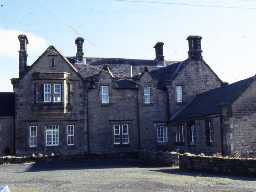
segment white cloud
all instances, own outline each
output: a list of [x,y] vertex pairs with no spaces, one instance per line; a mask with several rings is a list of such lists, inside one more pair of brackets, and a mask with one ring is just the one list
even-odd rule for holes
[[34,55],[39,53],[43,51],[43,49],[45,49],[47,45],[47,43],[46,39],[29,32],[25,32],[16,30],[6,29],[1,29],[0,27],[0,56],[15,57],[19,56],[18,55],[19,46],[18,35],[21,34],[26,34],[27,37],[29,42],[28,47],[28,54],[30,55]]

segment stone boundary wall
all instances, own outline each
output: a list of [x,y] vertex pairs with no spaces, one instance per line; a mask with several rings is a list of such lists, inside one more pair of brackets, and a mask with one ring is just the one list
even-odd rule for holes
[[202,156],[200,156],[184,154],[185,155],[180,155],[179,162],[179,166],[180,170],[189,171],[196,171],[210,173],[229,175],[244,176],[256,176],[256,159],[250,158],[247,159],[243,158],[218,157]]

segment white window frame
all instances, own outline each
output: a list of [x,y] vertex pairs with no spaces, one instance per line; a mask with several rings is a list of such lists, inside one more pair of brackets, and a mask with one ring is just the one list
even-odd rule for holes
[[192,124],[190,127],[191,135],[191,139],[190,143],[191,145],[195,145],[196,143],[196,139],[197,135],[196,128],[195,124]]
[[213,144],[214,142],[214,128],[212,120],[208,120],[208,124],[209,134],[209,144]]
[[[128,124],[122,124],[122,133],[121,140],[122,144],[129,144],[129,128]],[[127,129],[126,131],[124,130]]]
[[109,104],[109,86],[104,85],[100,87],[100,91],[101,101],[102,104]]
[[51,88],[51,84],[49,83],[45,83],[43,84],[44,86],[44,94],[43,92],[44,96],[44,103],[50,103],[52,100]]
[[[46,146],[58,146],[59,144],[59,125],[49,125],[51,126],[46,126],[45,131],[45,142]],[[50,137],[50,141],[48,141],[48,136]]]
[[[29,147],[32,148],[37,147],[37,126],[33,125],[31,126],[29,126]],[[31,130],[35,129],[35,132],[34,132]]]
[[145,86],[143,90],[143,96],[144,104],[150,104],[151,102],[151,87],[147,86]]
[[176,143],[184,143],[185,142],[184,131],[184,124],[180,124],[179,123],[178,128],[176,132]]
[[70,146],[74,146],[75,144],[75,136],[74,138],[75,134],[75,129],[74,125],[67,125],[66,129],[67,135],[67,145]]
[[179,103],[179,104],[183,102],[183,86],[179,86],[181,85],[177,86],[176,87],[176,102]]
[[[114,144],[116,145],[120,145],[121,143],[121,128],[120,124],[114,124],[113,127],[114,140]],[[118,140],[120,141],[117,141]]]
[[58,103],[62,102],[62,84],[60,83],[57,83],[53,84],[53,101],[54,103]]
[[157,142],[161,144],[169,142],[168,141],[168,127],[163,125],[161,125],[157,127]]
[[122,145],[120,144],[126,145],[130,143],[129,134],[129,125],[126,123],[121,124],[123,123],[119,124],[114,124],[113,127],[114,142],[112,142],[116,145]]

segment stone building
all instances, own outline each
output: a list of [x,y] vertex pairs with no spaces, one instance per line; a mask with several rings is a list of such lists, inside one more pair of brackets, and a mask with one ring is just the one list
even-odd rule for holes
[[[166,61],[163,52],[163,43],[159,42],[154,46],[155,52],[155,59],[151,60],[111,58],[99,58],[85,57],[83,48],[84,38],[78,37],[75,41],[77,51],[75,57],[67,57],[63,55],[53,46],[49,46],[32,65],[27,65],[27,50],[28,40],[25,35],[19,35],[20,46],[19,55],[19,77],[12,79],[15,101],[15,114],[11,117],[15,119],[15,124],[11,138],[16,138],[12,141],[16,154],[49,153],[56,153],[65,155],[78,154],[128,153],[144,150],[177,150],[210,153],[231,153],[245,147],[249,149],[254,146],[254,138],[244,140],[248,135],[239,130],[246,124],[248,131],[253,131],[253,125],[248,123],[248,114],[254,112],[253,105],[250,105],[252,111],[244,110],[248,106],[247,97],[253,99],[253,86],[249,91],[245,88],[238,91],[243,97],[232,96],[229,89],[234,85],[225,85],[202,58],[201,36],[191,36],[187,38],[189,46],[188,57],[185,61]],[[221,106],[221,110],[216,113],[205,112],[198,116],[198,110],[207,111]],[[221,98],[230,98],[229,102],[216,99],[222,93]],[[243,112],[244,124],[239,120],[242,110]],[[243,140],[248,141],[247,146],[243,145]],[[208,139],[213,146],[208,146]],[[189,142],[193,137],[193,145]]]

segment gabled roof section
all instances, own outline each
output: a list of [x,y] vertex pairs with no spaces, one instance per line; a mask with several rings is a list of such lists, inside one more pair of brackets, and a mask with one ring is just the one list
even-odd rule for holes
[[12,92],[0,92],[0,116],[14,116],[14,111],[15,107],[14,106],[14,93]]
[[228,85],[205,92],[196,96],[190,104],[189,104],[174,117],[173,116],[172,121],[182,121],[187,119],[191,119],[199,117],[203,117],[203,116],[220,114],[221,112],[221,105],[230,105],[248,88],[255,78],[256,77],[250,77],[250,78],[239,81],[232,84]]
[[[35,64],[36,66],[36,64],[40,59],[42,57],[46,54],[53,55],[59,55],[70,67],[80,78],[82,78],[80,74],[79,75],[78,71],[67,58],[62,55],[64,54],[62,54],[52,45],[50,45],[37,59],[32,65],[28,66],[27,67],[26,73],[32,69]],[[20,78],[22,78],[27,74],[25,74]]]

